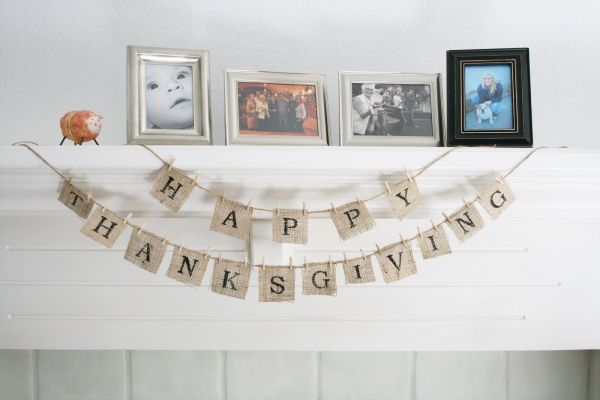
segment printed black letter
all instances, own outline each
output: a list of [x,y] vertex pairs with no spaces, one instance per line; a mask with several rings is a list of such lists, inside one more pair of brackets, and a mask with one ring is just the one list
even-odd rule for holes
[[98,232],[101,227],[107,230],[105,234],[101,236],[103,236],[107,239],[115,226],[117,226],[117,223],[111,221],[111,225],[109,226],[104,225],[104,222],[107,221],[107,217],[101,216],[101,219],[97,226],[92,230],[97,233],[100,233]]
[[221,224],[226,226],[227,221],[231,221],[233,223],[232,227],[235,228],[237,228],[237,224],[236,219],[235,210],[232,210],[228,215],[224,221]]
[[169,189],[173,192],[171,195],[167,195],[173,200],[175,196],[178,191],[182,186],[182,184],[178,182],[176,188],[172,186],[170,186],[170,183],[174,181],[174,177],[169,176],[169,178],[167,182],[164,186],[162,190],[159,191],[166,194],[166,190]]

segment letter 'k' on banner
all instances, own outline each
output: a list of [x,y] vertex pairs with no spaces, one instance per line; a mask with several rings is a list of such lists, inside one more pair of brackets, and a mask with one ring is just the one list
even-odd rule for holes
[[375,227],[375,221],[371,216],[367,208],[362,201],[355,201],[336,207],[332,207],[329,211],[331,217],[342,240],[346,240],[369,230]]
[[245,300],[246,293],[249,286],[251,267],[245,263],[222,259],[220,259],[215,262],[211,285],[211,290],[216,293]]
[[173,211],[178,212],[183,204],[187,199],[195,186],[195,181],[176,169],[169,166],[166,166],[162,168],[150,191],[151,195],[168,208]]
[[213,217],[211,223],[210,230],[217,232],[247,241],[249,240],[252,221],[253,208],[249,206],[221,197],[216,202]]
[[295,270],[287,266],[266,266],[259,269],[259,302],[274,302],[295,301]]

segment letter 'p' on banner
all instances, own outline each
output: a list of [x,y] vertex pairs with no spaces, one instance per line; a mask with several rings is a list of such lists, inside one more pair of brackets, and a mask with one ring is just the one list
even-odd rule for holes
[[82,233],[106,247],[111,248],[116,240],[127,226],[122,218],[118,215],[109,210],[99,207],[97,207],[90,217],[87,220],[81,230]]
[[169,166],[166,166],[162,168],[150,191],[151,195],[168,208],[173,211],[178,212],[183,204],[187,200],[195,185],[195,181],[176,169]]
[[216,293],[245,300],[250,278],[251,268],[247,263],[223,259],[215,262],[211,285],[211,290]]
[[337,291],[336,278],[336,273],[335,264],[328,262],[321,263],[308,263],[303,270],[303,294],[308,295],[326,295],[335,296]]
[[376,225],[367,208],[362,201],[354,201],[329,210],[330,215],[342,240],[346,240],[358,235],[371,229]]
[[92,210],[94,203],[90,197],[68,181],[65,180],[58,198],[58,200],[73,211],[82,218],[87,218]]
[[272,218],[273,225],[272,230],[273,241],[279,243],[284,243],[301,244],[306,245],[308,242],[308,216],[306,210],[298,209],[278,209],[273,211]]
[[168,277],[183,283],[194,286],[199,286],[202,280],[211,257],[207,254],[181,247],[178,247],[174,249],[167,274]]
[[509,207],[515,199],[515,196],[508,185],[503,179],[492,184],[484,193],[480,195],[479,201],[482,206],[490,216],[492,219],[496,219],[505,209]]
[[125,252],[124,259],[143,269],[152,273],[157,273],[168,246],[167,241],[163,238],[149,232],[134,229],[131,234],[129,242]]
[[259,268],[259,302],[276,302],[295,301],[295,270],[287,266],[266,266],[263,268]]
[[247,241],[249,240],[252,220],[253,208],[249,206],[221,197],[216,202],[213,216],[210,227],[210,230],[241,239]]

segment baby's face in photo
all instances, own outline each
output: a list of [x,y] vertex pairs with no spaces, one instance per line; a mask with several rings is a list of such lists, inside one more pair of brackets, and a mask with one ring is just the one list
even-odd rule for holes
[[192,75],[192,66],[150,64],[146,64],[146,110],[148,122],[158,129],[187,129],[193,127]]

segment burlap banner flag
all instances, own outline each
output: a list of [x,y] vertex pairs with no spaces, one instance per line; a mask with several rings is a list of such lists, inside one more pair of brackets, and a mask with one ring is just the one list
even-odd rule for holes
[[331,217],[342,240],[346,240],[369,230],[375,227],[375,221],[371,216],[367,208],[362,201],[355,201],[336,207],[332,207],[329,211]]
[[248,241],[250,237],[253,209],[252,207],[221,197],[216,202],[213,217],[211,223],[210,230]]
[[446,222],[456,236],[461,241],[465,241],[479,231],[484,227],[484,222],[480,214],[473,204],[466,204],[453,213],[448,217]]
[[510,206],[515,199],[515,195],[514,194],[506,182],[506,181],[498,179],[495,183],[488,188],[479,198],[480,203],[492,219],[496,219],[504,210]]
[[82,233],[106,247],[111,248],[116,240],[127,226],[122,217],[105,208],[97,207],[90,217],[87,220],[81,230]]
[[245,300],[250,278],[251,268],[247,263],[223,259],[220,259],[215,262],[211,285],[211,290],[216,293]]
[[194,286],[199,286],[201,283],[211,257],[207,254],[185,248],[180,246],[174,249],[167,273],[168,277],[183,283]]
[[375,278],[370,256],[363,256],[350,259],[345,259],[343,265],[345,279],[347,284],[360,284],[374,282]]
[[272,231],[273,241],[279,243],[284,243],[301,244],[306,245],[308,242],[308,215],[306,210],[298,209],[278,209],[273,211],[272,220]]
[[259,268],[259,302],[278,302],[295,301],[295,270],[289,266],[264,266],[263,268]]
[[337,289],[335,264],[328,262],[321,263],[308,263],[303,270],[303,294],[308,295],[326,295],[335,296]]
[[385,281],[387,284],[417,273],[417,270],[410,243],[401,241],[384,247],[377,249],[376,256]]
[[396,215],[400,219],[402,219],[420,205],[422,204],[420,193],[415,178],[409,178],[391,187],[386,184],[388,190],[387,197]]
[[139,229],[133,229],[130,238],[124,257],[124,259],[143,269],[152,273],[157,273],[168,246],[167,240],[150,232]]
[[419,232],[417,239],[422,255],[423,259],[433,258],[451,253],[451,249],[445,232],[442,224],[435,226],[424,232]]
[[158,178],[154,182],[150,191],[151,195],[168,208],[173,211],[178,212],[183,204],[187,199],[195,186],[195,181],[176,169],[169,166],[164,166],[159,174]]
[[92,210],[94,203],[90,196],[79,189],[68,181],[65,180],[58,198],[58,200],[73,211],[77,215],[83,218],[87,218]]

